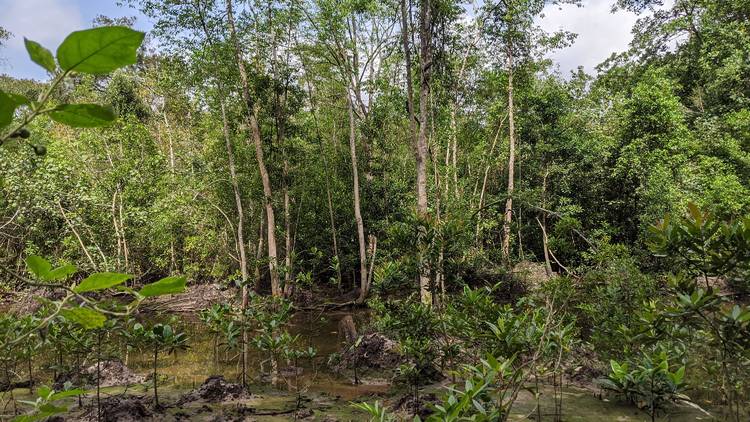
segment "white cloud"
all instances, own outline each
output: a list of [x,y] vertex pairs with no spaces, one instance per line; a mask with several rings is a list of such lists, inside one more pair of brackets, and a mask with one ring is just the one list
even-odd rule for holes
[[7,43],[7,47],[0,51],[0,55],[8,58],[9,64],[5,64],[3,71],[9,70],[13,73],[26,73],[37,78],[44,78],[44,71],[31,71],[32,64],[26,55],[23,43],[23,37],[39,42],[53,52],[68,33],[83,27],[83,19],[77,4],[71,0],[0,0],[0,25],[15,35]]
[[578,34],[574,44],[570,47],[554,52],[550,56],[559,66],[563,75],[567,75],[570,70],[575,70],[580,64],[589,73],[593,73],[595,67],[607,58],[613,53],[625,51],[632,38],[632,28],[638,18],[635,14],[623,11],[611,13],[612,0],[583,0],[583,7],[578,7],[573,5],[549,6],[545,9],[545,17],[538,22],[547,33],[562,29],[573,32]]

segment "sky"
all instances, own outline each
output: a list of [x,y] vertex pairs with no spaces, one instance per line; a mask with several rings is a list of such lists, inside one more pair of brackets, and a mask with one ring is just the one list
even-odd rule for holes
[[[66,34],[72,31],[91,27],[93,19],[100,14],[112,17],[137,16],[136,29],[147,30],[151,26],[150,21],[136,10],[117,6],[115,0],[0,0],[0,25],[15,35],[0,52],[0,57],[6,58],[0,65],[0,72],[21,78],[46,79],[45,72],[29,60],[23,45],[23,37],[37,41],[54,52]],[[563,29],[579,34],[574,45],[554,53],[550,56],[564,76],[582,64],[586,72],[593,73],[595,66],[615,52],[624,51],[632,38],[631,29],[637,18],[631,13],[621,11],[613,15],[610,11],[613,0],[582,0],[583,7],[569,5],[557,6],[548,6],[538,23],[549,32]]]

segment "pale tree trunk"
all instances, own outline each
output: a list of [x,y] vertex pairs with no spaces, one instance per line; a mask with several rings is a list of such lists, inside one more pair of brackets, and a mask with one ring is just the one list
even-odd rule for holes
[[[330,182],[330,178],[329,165],[321,134],[316,112],[317,108],[310,79],[311,75],[309,75],[304,60],[301,61],[305,77],[305,82],[310,103],[315,131],[318,139],[318,144],[321,156],[323,159],[325,182],[327,203],[328,208],[332,239],[332,245],[334,254],[337,264],[337,280],[338,288],[340,289],[342,280],[341,271],[341,267],[339,255],[337,234]],[[333,125],[333,139],[335,142],[336,136],[336,123],[334,120]],[[295,44],[298,48],[299,46],[295,37]]]
[[352,165],[353,189],[355,221],[356,222],[359,248],[360,274],[360,291],[357,299],[357,303],[363,303],[367,296],[369,290],[366,249],[364,227],[361,211],[359,180],[356,150],[356,141],[355,120],[353,108],[354,106],[350,94],[347,95],[349,122],[349,139],[350,153]]
[[288,183],[288,160],[285,156],[283,164],[283,176],[284,180],[283,189],[284,211],[285,237],[285,262],[284,295],[289,297],[293,294],[292,271],[292,237],[291,222],[290,199]]
[[[244,237],[244,211],[235,166],[235,159],[230,136],[225,104],[222,98],[220,101],[223,133],[227,152],[230,180],[234,194],[237,216],[236,239],[236,243],[239,255],[241,275],[242,308],[243,312],[248,306],[248,271],[246,251]],[[249,340],[247,329],[243,323],[242,330],[243,341],[242,350],[243,367],[247,367],[249,358],[248,345]],[[245,371],[242,372],[242,385],[246,385]]]
[[[431,41],[431,5],[429,0],[422,0],[420,7],[419,23],[420,39],[420,83],[419,130],[415,152],[417,176],[417,213],[423,218],[428,217],[427,178],[426,172],[427,150],[427,133],[432,60]],[[419,278],[420,290],[420,296],[423,303],[432,304],[432,294],[431,290],[428,265],[422,259]]]
[[244,237],[244,212],[238,180],[236,173],[235,158],[230,136],[225,104],[222,98],[220,104],[223,133],[227,153],[229,174],[234,196],[237,215],[236,238],[236,243],[238,251],[242,285],[242,303],[246,305],[248,293],[247,285],[248,275],[248,268]]
[[[485,167],[477,208],[477,214],[476,241],[479,241],[480,228],[482,216],[482,212],[484,205],[484,201],[491,164],[489,162]],[[507,115],[506,115],[500,123],[496,131],[488,156],[486,156],[485,161],[488,161],[492,159],[496,145]]]
[[257,116],[259,112],[259,105],[251,98],[248,77],[237,37],[232,8],[232,0],[226,0],[227,17],[230,36],[234,46],[236,59],[240,76],[243,99],[247,107],[247,115],[248,123],[255,146],[257,160],[264,193],[263,199],[267,224],[267,235],[269,270],[271,281],[272,296],[279,297],[284,294],[281,289],[277,265],[277,248],[275,232],[275,218],[272,201],[272,190],[269,175],[264,161],[263,146]]
[[411,75],[411,69],[412,65],[411,60],[411,49],[409,43],[409,34],[408,13],[406,4],[406,0],[401,0],[401,27],[402,43],[404,54],[406,71],[405,73],[407,89],[407,110],[409,119],[410,135],[412,138],[412,142],[415,146],[417,142],[417,135],[416,120],[413,101],[413,85]]
[[[542,220],[537,217],[536,219],[542,231],[543,251],[545,262],[545,269],[548,277],[552,277],[553,273],[551,266],[549,250],[548,243],[548,238],[546,228],[546,213],[543,213]],[[542,208],[546,208],[546,194],[547,178],[549,174],[549,170],[545,170],[543,177],[542,188]]]
[[[164,104],[161,108],[162,116],[163,118],[168,146],[171,179],[174,183],[175,171],[175,155],[173,142],[173,138],[171,133],[171,129],[165,108],[166,108],[166,99]],[[177,266],[176,257],[174,233],[172,233],[170,237],[170,272],[176,271]],[[157,135],[159,138],[160,143],[161,141],[161,136],[157,124]]]
[[261,259],[263,251],[264,245],[264,209],[261,209],[260,213],[258,235],[258,242],[256,250],[255,263],[254,274],[255,272],[255,291],[259,292],[261,288],[261,278],[260,265],[258,265]]
[[512,218],[512,198],[514,191],[515,146],[516,141],[515,136],[513,77],[513,55],[512,50],[509,46],[508,51],[508,110],[509,142],[508,174],[507,197],[505,211],[503,228],[502,249],[502,256],[506,263],[510,263],[510,238]]

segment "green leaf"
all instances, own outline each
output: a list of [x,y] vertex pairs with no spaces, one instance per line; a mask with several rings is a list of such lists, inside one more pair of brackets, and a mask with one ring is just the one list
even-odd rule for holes
[[186,282],[186,278],[181,276],[170,276],[162,279],[158,281],[144,286],[139,292],[139,294],[145,297],[149,297],[184,292]]
[[102,273],[94,273],[86,278],[77,286],[73,290],[78,293],[96,291],[112,287],[120,284],[133,277],[128,274],[105,272]]
[[36,255],[32,255],[27,257],[25,261],[28,268],[34,275],[41,279],[46,279],[51,270],[51,264],[45,259]]
[[73,265],[65,265],[51,270],[44,278],[49,281],[64,279],[78,271],[77,270],[77,267]]
[[84,307],[77,307],[79,308],[65,309],[60,312],[62,316],[71,321],[80,325],[86,329],[93,329],[102,327],[107,319],[105,315],[95,310]]
[[64,104],[57,107],[49,113],[50,117],[57,122],[73,127],[97,127],[106,125],[112,122],[116,117],[114,110],[110,107],[105,107],[95,104]]
[[74,71],[92,74],[106,74],[112,71],[136,62],[136,53],[144,38],[145,34],[123,26],[109,26],[73,32],[62,42],[57,51],[57,58],[61,68],[67,71]]
[[25,47],[32,61],[39,65],[51,73],[54,73],[56,69],[56,64],[53,56],[51,52],[40,44],[34,41],[24,38]]
[[37,393],[38,396],[47,399],[50,395],[52,393],[52,389],[47,386],[42,386],[38,388]]
[[8,94],[0,90],[0,128],[6,127],[12,123],[15,111],[18,105],[17,101],[12,97]]
[[70,389],[72,390],[67,390],[55,393],[50,397],[50,400],[54,401],[69,397],[74,396],[82,395],[85,391],[81,389]]

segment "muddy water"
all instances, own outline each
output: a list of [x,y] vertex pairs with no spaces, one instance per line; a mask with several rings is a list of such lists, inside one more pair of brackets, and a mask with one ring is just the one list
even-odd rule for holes
[[[301,360],[297,364],[301,371],[290,370],[277,382],[277,387],[295,390],[297,385],[303,390],[337,396],[348,400],[367,395],[387,392],[389,385],[384,381],[371,381],[356,386],[347,375],[333,372],[327,363],[329,355],[340,351],[342,345],[337,331],[339,319],[352,313],[339,312],[298,312],[294,316],[288,329],[291,335],[299,335],[298,348],[305,349],[309,346],[317,350],[316,358]],[[223,375],[227,380],[239,381],[241,377],[241,361],[237,351],[227,351],[221,344],[223,340],[213,335],[204,324],[194,317],[184,317],[177,326],[188,334],[190,348],[173,356],[159,356],[158,373],[167,378],[163,383],[178,390],[187,390],[199,385],[211,375]],[[264,362],[269,356],[261,356],[251,344],[249,364],[247,371],[249,381],[268,381],[269,364]],[[131,351],[128,360],[128,366],[138,373],[151,373],[153,354],[149,351]],[[365,313],[358,313],[353,316],[360,327],[368,318]],[[286,362],[280,364],[282,371]],[[260,369],[263,365],[265,372]]]

